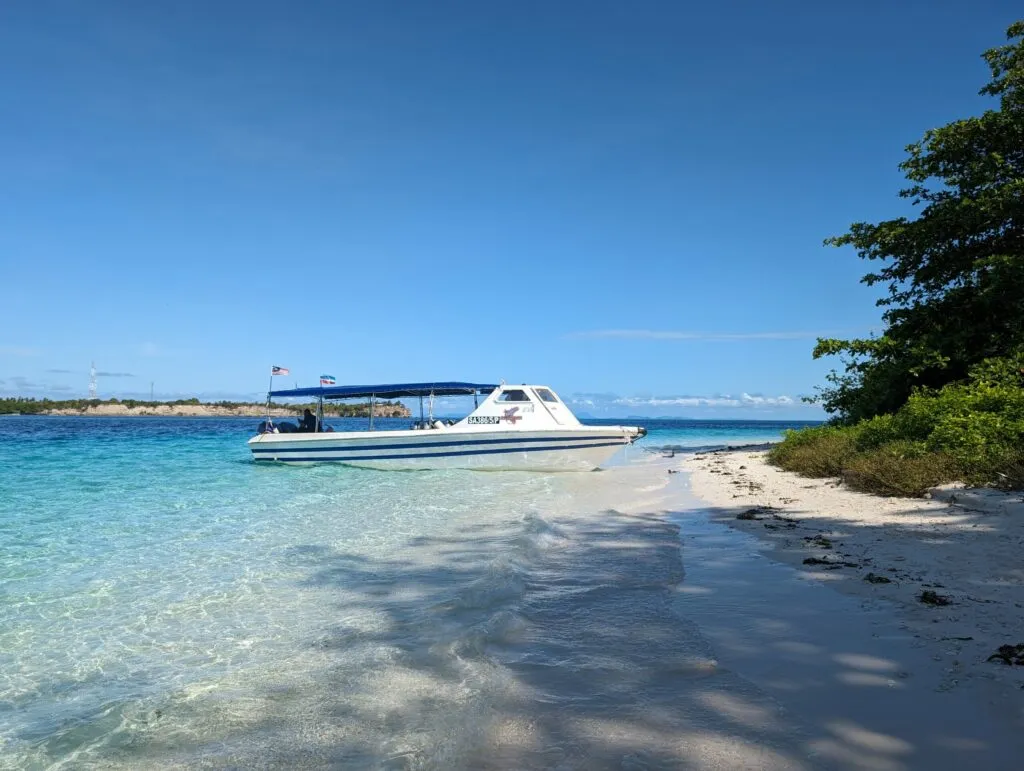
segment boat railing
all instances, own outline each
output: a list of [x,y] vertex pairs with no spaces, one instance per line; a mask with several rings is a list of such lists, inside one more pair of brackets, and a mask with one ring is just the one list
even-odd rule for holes
[[449,419],[434,418],[429,420],[420,418],[420,420],[414,421],[410,427],[413,430],[434,430],[446,428],[455,425],[456,421]]

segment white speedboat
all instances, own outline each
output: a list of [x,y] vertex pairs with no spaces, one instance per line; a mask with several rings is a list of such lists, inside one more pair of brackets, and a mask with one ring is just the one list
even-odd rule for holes
[[[647,433],[643,427],[583,425],[549,387],[536,385],[495,385],[449,382],[360,386],[333,386],[272,391],[270,397],[314,397],[317,401],[317,415],[306,425],[307,432],[284,432],[295,427],[291,424],[276,425],[268,418],[248,443],[255,461],[301,464],[330,462],[377,469],[420,469],[537,470],[548,471],[593,470],[621,449]],[[323,400],[370,399],[370,430],[343,432],[323,430]],[[373,430],[373,406],[375,399],[420,398],[421,418],[407,430]],[[432,415],[433,400],[440,396],[473,395],[475,410],[458,422],[435,420]],[[423,417],[423,398],[429,399],[431,410],[427,417]]]

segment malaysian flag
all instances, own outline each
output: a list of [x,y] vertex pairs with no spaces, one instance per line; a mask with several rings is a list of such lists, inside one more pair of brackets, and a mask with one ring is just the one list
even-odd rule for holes
[[290,374],[290,370],[288,368],[277,366],[272,366],[272,376],[280,375],[282,376],[286,376]]
[[320,386],[336,385],[336,381],[335,377],[331,375],[320,375]]

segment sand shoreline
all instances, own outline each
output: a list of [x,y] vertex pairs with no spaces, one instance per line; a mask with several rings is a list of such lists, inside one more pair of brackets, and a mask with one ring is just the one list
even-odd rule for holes
[[[706,504],[709,520],[757,537],[758,549],[769,559],[794,567],[804,581],[819,582],[866,602],[882,600],[894,609],[903,627],[944,671],[943,689],[950,690],[978,685],[995,686],[1014,723],[1024,729],[1024,668],[988,660],[1000,646],[1024,643],[1024,502],[1021,495],[950,489],[938,490],[932,499],[883,498],[850,491],[833,480],[810,479],[783,472],[765,463],[764,452],[747,449],[707,451],[673,459],[677,469],[688,471],[691,491]],[[921,599],[924,592],[934,592],[941,605],[926,604]]]
[[[802,564],[809,556],[855,564],[857,539],[835,531],[830,549],[813,540],[840,528],[855,529],[856,516],[817,524],[804,485],[815,481],[794,478],[804,503],[777,487],[759,455],[749,450],[655,457],[613,472],[621,477],[616,487],[633,488],[629,504],[608,495],[606,518],[625,513],[643,524],[652,514],[675,527],[681,577],[670,589],[680,637],[695,628],[706,650],[701,679],[676,690],[674,708],[684,714],[692,703],[700,703],[712,721],[688,725],[685,757],[701,757],[692,768],[753,768],[780,771],[832,769],[903,771],[970,768],[1017,769],[1024,754],[1023,668],[985,662],[990,646],[982,631],[960,632],[969,621],[993,627],[1005,622],[1007,638],[1016,619],[1013,603],[963,601],[943,608],[899,602],[899,592],[913,593],[906,577],[892,584],[870,584],[861,577],[873,569]],[[892,557],[898,571],[910,572],[917,564],[913,546],[903,543]],[[889,552],[878,548],[864,560],[873,560],[880,571]],[[811,504],[832,510],[831,487]],[[875,499],[840,490],[870,511]],[[735,520],[735,516],[762,505],[753,520]],[[670,649],[664,650],[665,679],[673,669]],[[792,541],[783,560],[775,539]],[[646,646],[658,645],[657,636],[639,633]],[[745,475],[762,467],[766,478],[760,482]],[[716,467],[727,462],[722,456],[733,457],[735,470]],[[900,512],[910,501],[887,501]],[[918,501],[944,511],[947,503]],[[987,599],[981,592],[966,591],[972,598]],[[635,559],[643,565],[648,557],[638,552]]]

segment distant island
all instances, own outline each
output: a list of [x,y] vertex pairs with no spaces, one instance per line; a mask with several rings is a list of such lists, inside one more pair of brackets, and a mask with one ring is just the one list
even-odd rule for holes
[[[196,398],[162,402],[112,398],[106,400],[90,399],[56,400],[14,397],[0,399],[0,415],[115,416],[205,417],[265,416],[268,412],[266,403],[220,401],[207,404]],[[369,417],[369,402],[359,403],[324,403],[324,417]],[[374,403],[374,417],[411,417],[409,409],[399,401],[380,401]],[[269,414],[274,417],[289,417],[301,415],[304,409],[315,410],[315,403],[283,404],[271,403]]]

